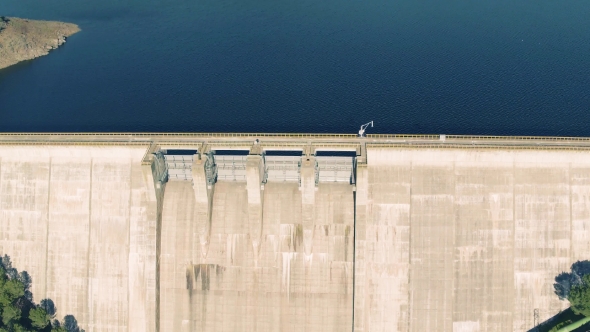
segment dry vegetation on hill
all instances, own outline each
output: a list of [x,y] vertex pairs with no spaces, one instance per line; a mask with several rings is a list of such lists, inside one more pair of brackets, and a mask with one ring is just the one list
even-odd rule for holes
[[76,24],[48,21],[41,21],[7,17],[0,17],[0,69],[13,65],[21,61],[29,60],[46,55],[53,49],[55,49],[64,43],[66,38],[81,30]]

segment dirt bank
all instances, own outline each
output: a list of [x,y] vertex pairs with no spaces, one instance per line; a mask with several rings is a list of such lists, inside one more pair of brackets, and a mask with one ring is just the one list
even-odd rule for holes
[[58,22],[32,20],[9,17],[0,17],[0,69],[13,65],[21,61],[29,60],[46,55],[52,50],[65,43],[67,37],[72,35],[80,30],[78,26],[74,24]]

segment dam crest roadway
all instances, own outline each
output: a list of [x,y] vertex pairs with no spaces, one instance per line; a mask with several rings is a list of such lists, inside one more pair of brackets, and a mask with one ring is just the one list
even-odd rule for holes
[[553,293],[553,278],[576,261],[590,257],[590,138],[411,135],[243,134],[89,133],[85,134],[11,133],[0,135],[0,252],[11,256],[15,266],[32,274],[35,299],[53,298],[61,316],[72,313],[87,331],[527,331],[569,306]]

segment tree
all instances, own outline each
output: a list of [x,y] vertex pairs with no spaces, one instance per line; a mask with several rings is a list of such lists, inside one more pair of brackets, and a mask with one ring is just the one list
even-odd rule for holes
[[50,317],[47,312],[43,308],[39,307],[35,308],[34,308],[29,311],[29,318],[31,321],[32,326],[35,328],[41,329],[47,327],[50,323]]
[[68,315],[64,317],[64,322],[63,326],[67,332],[84,332],[84,330],[80,330],[79,325],[78,327],[77,321],[74,316],[70,315]]
[[578,261],[571,265],[571,273],[563,272],[555,277],[554,289],[560,300],[564,300],[568,298],[570,291],[573,286],[580,285],[584,276],[590,274],[590,261],[587,260],[583,261]]
[[85,332],[78,327],[77,322],[74,316],[68,315],[64,317],[64,324],[61,324],[59,320],[54,319],[57,310],[54,303],[51,299],[43,299],[39,305],[33,303],[33,295],[30,290],[32,283],[32,277],[25,271],[20,272],[13,267],[9,256],[5,255],[0,258],[0,332],[33,332],[37,331],[48,332]]
[[571,309],[575,312],[574,313],[583,315],[590,318],[590,274],[587,274],[582,277],[581,283],[576,285],[572,287],[570,293],[569,291],[568,299],[571,305]]
[[27,271],[23,271],[18,274],[17,278],[24,286],[24,294],[25,298],[31,302],[33,301],[33,297],[32,293],[30,289],[32,283],[32,279],[28,273]]
[[40,307],[44,309],[50,317],[51,319],[55,318],[56,312],[56,308],[54,302],[50,299],[42,299],[40,303]]

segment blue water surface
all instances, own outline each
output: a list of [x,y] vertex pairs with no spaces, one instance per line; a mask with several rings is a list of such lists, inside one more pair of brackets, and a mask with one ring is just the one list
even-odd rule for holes
[[47,131],[268,132],[356,132],[360,124],[374,119],[373,133],[590,136],[590,2],[586,0],[557,1],[551,0],[368,0],[44,0],[1,0],[0,15],[78,23],[82,31],[68,39],[68,43],[50,55],[0,70],[0,131]]

